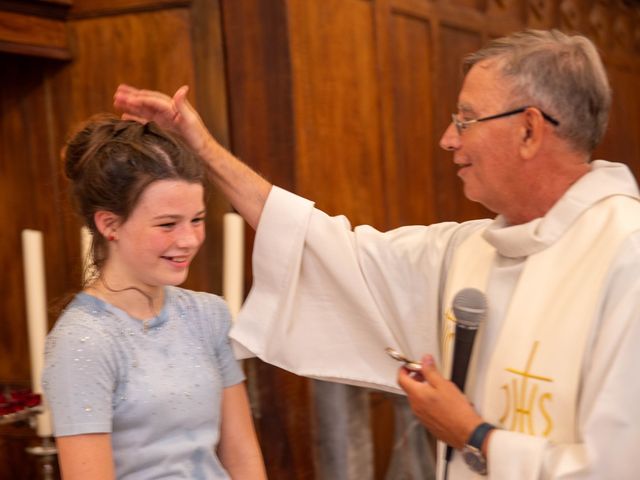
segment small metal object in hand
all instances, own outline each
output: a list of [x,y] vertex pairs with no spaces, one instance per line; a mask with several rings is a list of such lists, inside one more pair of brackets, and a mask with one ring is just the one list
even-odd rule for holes
[[388,346],[385,350],[388,355],[395,360],[404,363],[404,368],[410,371],[415,372],[421,372],[422,368],[422,364],[416,361],[409,359],[399,352],[389,347]]

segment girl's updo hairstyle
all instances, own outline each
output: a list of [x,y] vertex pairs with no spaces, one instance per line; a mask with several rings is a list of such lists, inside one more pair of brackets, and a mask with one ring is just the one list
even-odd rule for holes
[[106,240],[96,227],[93,215],[100,210],[112,212],[126,221],[134,209],[143,191],[152,183],[159,180],[181,180],[191,183],[200,183],[206,188],[206,169],[202,161],[175,136],[152,122],[144,124],[134,121],[122,120],[112,114],[100,114],[87,119],[69,138],[63,152],[65,174],[71,182],[71,193],[77,209],[93,238],[91,249],[93,263],[90,267],[95,275],[99,272],[107,256]]

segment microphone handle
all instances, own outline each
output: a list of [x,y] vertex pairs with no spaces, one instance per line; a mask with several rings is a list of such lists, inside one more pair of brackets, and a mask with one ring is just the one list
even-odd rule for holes
[[451,379],[456,386],[463,392],[465,387],[467,372],[476,333],[478,329],[468,329],[457,325],[454,346],[454,356],[451,377]]
[[[456,330],[454,346],[454,356],[451,377],[452,382],[464,393],[464,388],[466,381],[467,372],[477,328],[470,329],[457,325]],[[449,462],[453,452],[453,448],[447,444],[445,459]]]

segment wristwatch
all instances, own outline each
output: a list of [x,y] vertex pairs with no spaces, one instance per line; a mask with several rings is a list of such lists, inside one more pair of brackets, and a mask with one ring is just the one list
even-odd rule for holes
[[487,461],[482,452],[482,445],[488,433],[497,427],[485,422],[480,424],[472,433],[467,443],[463,448],[461,453],[468,467],[473,471],[481,475],[487,475]]

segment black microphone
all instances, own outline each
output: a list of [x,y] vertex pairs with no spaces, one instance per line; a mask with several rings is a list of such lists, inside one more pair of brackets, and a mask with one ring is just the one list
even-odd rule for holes
[[465,288],[456,294],[453,300],[453,310],[456,321],[455,338],[451,379],[458,388],[464,392],[464,390],[469,362],[473,347],[474,339],[480,323],[485,318],[487,307],[486,296],[479,290],[472,288]]
[[[486,317],[487,304],[485,295],[479,290],[472,288],[465,288],[457,293],[453,300],[453,310],[456,321],[454,350],[453,355],[453,361],[451,377],[452,382],[463,392],[466,381],[468,367],[473,347],[474,339],[480,323]],[[452,453],[452,447],[448,445],[446,455],[446,460],[449,461]]]

